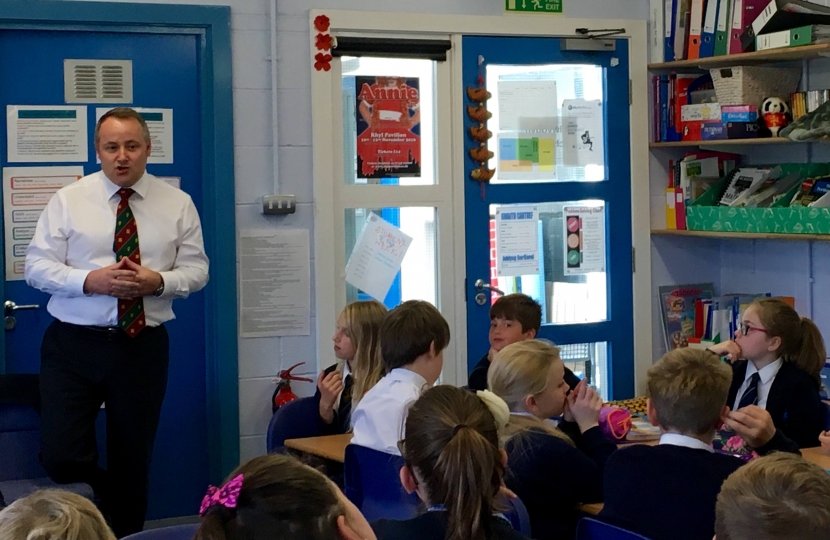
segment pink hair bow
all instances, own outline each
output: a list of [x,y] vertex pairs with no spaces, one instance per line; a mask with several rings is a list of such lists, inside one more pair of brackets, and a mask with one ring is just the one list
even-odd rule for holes
[[236,508],[243,481],[243,475],[239,474],[220,488],[213,486],[209,486],[207,492],[203,498],[200,506],[199,515],[204,516],[210,508],[216,505],[220,505],[229,508]]

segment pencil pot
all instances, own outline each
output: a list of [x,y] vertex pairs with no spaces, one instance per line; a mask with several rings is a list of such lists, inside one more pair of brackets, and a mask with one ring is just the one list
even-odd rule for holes
[[630,411],[619,407],[604,406],[601,409],[598,422],[602,431],[608,440],[615,443],[624,440],[631,428],[631,424],[632,420]]
[[778,97],[787,96],[797,91],[802,70],[793,68],[777,68],[754,66],[738,66],[734,67],[709,69],[713,81],[718,101],[721,106],[740,105],[750,105],[759,106],[768,97],[774,96]]

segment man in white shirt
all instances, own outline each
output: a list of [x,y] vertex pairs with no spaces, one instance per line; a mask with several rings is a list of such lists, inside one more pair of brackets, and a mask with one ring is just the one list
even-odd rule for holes
[[[46,308],[56,320],[46,330],[41,348],[42,458],[46,469],[57,482],[87,482],[94,488],[118,538],[142,530],[146,511],[149,464],[167,382],[169,343],[164,323],[174,318],[171,302],[203,288],[209,279],[198,212],[187,194],[146,173],[146,162],[152,148],[146,122],[133,109],[117,108],[102,116],[95,129],[95,146],[102,170],[58,191],[42,214],[26,255],[25,275],[28,284],[52,295]],[[106,403],[107,427],[107,474],[99,468],[94,423],[102,403]]]

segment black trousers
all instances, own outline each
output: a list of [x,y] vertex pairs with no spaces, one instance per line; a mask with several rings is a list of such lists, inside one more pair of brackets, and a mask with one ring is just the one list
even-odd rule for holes
[[[133,339],[120,330],[106,331],[54,321],[46,330],[41,349],[41,372],[40,376],[42,437],[42,460],[47,471],[56,483],[85,482],[91,485],[115,533],[119,538],[142,530],[147,508],[149,465],[167,383],[169,348],[168,331],[162,326],[145,328]],[[106,404],[106,428],[107,472],[99,468],[95,428],[95,421],[102,403]]]

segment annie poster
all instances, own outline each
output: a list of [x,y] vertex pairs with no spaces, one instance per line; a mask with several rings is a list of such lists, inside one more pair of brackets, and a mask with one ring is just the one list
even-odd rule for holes
[[421,173],[420,108],[419,79],[389,76],[356,76],[356,80],[357,178],[418,177]]

